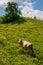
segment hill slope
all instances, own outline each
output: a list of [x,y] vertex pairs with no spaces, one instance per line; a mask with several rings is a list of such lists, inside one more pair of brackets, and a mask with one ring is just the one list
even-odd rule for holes
[[[36,20],[32,19],[26,19],[25,18],[26,22],[25,21],[19,24],[19,23],[13,24],[9,23],[11,24],[0,24],[0,65],[43,65],[43,21]],[[30,42],[33,44],[34,50],[38,58],[34,58],[27,54],[27,51],[23,50],[23,48],[17,43],[17,39],[18,39],[21,38]],[[38,59],[39,57],[39,61]]]

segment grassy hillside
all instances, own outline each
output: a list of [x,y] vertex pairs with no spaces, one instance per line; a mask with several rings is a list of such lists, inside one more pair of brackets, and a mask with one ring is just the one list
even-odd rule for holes
[[[41,21],[33,19],[26,19],[25,18],[26,22],[25,21],[21,23],[17,23],[13,24],[9,23],[11,24],[0,24],[0,65],[43,65],[43,21]],[[34,58],[27,54],[29,52],[24,50],[23,49],[17,42],[17,39],[21,38],[30,42],[33,44],[34,51],[37,56],[38,57]],[[39,59],[38,60],[38,58],[39,58]]]

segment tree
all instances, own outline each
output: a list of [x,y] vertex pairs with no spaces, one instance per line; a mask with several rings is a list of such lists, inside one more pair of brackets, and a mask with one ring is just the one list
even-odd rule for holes
[[36,16],[34,16],[34,19],[36,19]]
[[18,7],[17,3],[13,2],[8,2],[8,4],[5,10],[6,14],[5,15],[5,20],[6,18],[5,23],[6,21],[9,22],[15,20],[19,19],[18,18],[21,14],[21,13]]

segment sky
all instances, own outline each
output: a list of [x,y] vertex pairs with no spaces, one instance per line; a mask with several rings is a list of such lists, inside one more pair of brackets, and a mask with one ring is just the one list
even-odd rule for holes
[[36,17],[38,19],[43,20],[43,0],[0,0],[0,16],[4,15],[5,13],[5,11],[4,11],[6,7],[8,2],[12,2],[12,1],[17,3],[19,7],[20,11],[21,9],[22,15],[22,16],[27,17],[33,18]]

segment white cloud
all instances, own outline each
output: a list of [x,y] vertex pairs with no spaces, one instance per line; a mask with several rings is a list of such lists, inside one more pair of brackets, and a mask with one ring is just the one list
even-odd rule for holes
[[34,10],[34,5],[33,7],[34,2],[32,3],[33,2],[29,2],[25,1],[24,4],[23,9],[21,11],[23,16],[27,17],[31,17],[34,18],[36,16],[37,19],[43,20],[43,11],[38,10]]
[[2,6],[6,4],[7,4],[8,1],[11,1],[9,0],[0,0],[0,6]]
[[34,3],[29,2],[29,3],[27,1],[23,2],[24,7],[25,6],[32,7],[32,4]]

